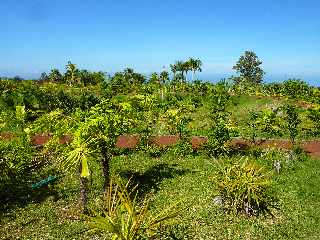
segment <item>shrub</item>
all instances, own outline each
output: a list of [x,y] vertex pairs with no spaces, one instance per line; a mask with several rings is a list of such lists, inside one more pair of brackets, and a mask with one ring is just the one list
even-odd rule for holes
[[141,237],[151,236],[157,231],[162,223],[167,220],[175,217],[179,214],[180,210],[176,210],[175,207],[171,207],[154,216],[149,210],[149,206],[150,198],[146,197],[140,205],[137,200],[137,195],[133,196],[133,193],[136,187],[134,187],[130,192],[129,187],[130,181],[125,185],[120,179],[111,181],[105,197],[105,201],[102,209],[102,213],[96,213],[96,217],[88,217],[88,221],[91,231],[101,231],[110,233],[112,235],[112,239],[117,240],[128,240],[141,239]]
[[208,142],[206,145],[210,154],[218,154],[225,151],[225,143],[230,139],[230,135],[228,126],[228,120],[229,112],[226,111],[226,107],[230,102],[230,98],[228,86],[223,82],[217,84],[210,95],[208,99],[209,104],[209,114],[211,125],[211,127],[208,133]]
[[299,79],[290,79],[286,81],[285,81],[283,85],[283,90],[285,95],[290,96],[288,97],[296,99],[298,98],[302,98],[310,94],[310,89],[309,85],[305,82]]
[[298,111],[296,107],[292,105],[288,105],[284,106],[285,115],[285,119],[287,124],[287,129],[289,132],[290,139],[293,145],[295,142],[295,140],[299,132],[298,130],[298,126],[299,126],[301,122]]
[[312,130],[312,134],[313,136],[317,136],[320,135],[320,108],[314,108],[312,109],[308,109],[307,116],[313,123],[314,126]]
[[243,213],[249,216],[256,215],[260,213],[265,213],[269,212],[269,209],[273,200],[268,194],[271,184],[271,177],[269,172],[266,172],[264,168],[255,163],[246,159],[232,164],[225,164],[220,166],[218,172],[216,179],[217,188],[223,203],[223,207],[228,211],[234,211]]
[[0,140],[0,195],[5,194],[10,188],[6,187],[13,183],[21,185],[27,177],[31,173],[32,167],[32,159],[34,155],[34,151],[32,147],[27,144],[23,142],[11,141],[9,142]]
[[256,121],[255,124],[258,130],[265,134],[267,138],[269,138],[273,136],[282,136],[283,133],[282,128],[283,130],[281,118],[279,114],[279,109],[264,109],[256,113],[252,113],[253,117],[254,118],[249,121]]

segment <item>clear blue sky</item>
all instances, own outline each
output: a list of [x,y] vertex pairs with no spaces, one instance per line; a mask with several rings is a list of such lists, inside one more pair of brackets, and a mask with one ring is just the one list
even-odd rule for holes
[[286,77],[301,77],[311,82],[320,79],[320,19],[319,14],[320,0],[222,0],[200,0],[196,1],[184,0],[121,0],[115,1],[97,0],[0,0],[0,24],[1,28],[0,47],[0,76],[19,75],[25,77],[34,77],[52,68],[63,69],[68,59],[77,64],[79,68],[112,72],[128,67],[133,67],[138,71],[146,73],[160,70],[176,60],[190,57],[199,57],[203,62],[203,76],[221,76],[233,74],[232,66],[246,49],[254,50],[261,59],[268,78],[274,80]]

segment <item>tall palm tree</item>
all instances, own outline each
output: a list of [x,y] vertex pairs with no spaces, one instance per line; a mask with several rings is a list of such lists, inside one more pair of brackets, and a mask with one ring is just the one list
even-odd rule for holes
[[190,61],[185,61],[183,64],[184,71],[186,74],[186,78],[187,80],[187,76],[188,72],[192,70],[192,66]]
[[175,65],[176,67],[176,71],[181,73],[183,80],[184,78],[185,66],[184,62],[179,60],[180,61],[176,61]]
[[201,72],[202,70],[202,61],[199,59],[190,58],[189,61],[192,72],[193,70],[193,75],[192,80],[194,80],[196,71],[197,71]]
[[177,68],[175,64],[170,64],[170,68],[172,73],[173,73],[174,77],[173,75],[174,79],[176,76]]
[[161,88],[161,98],[163,102],[164,96],[164,92],[165,84],[169,79],[169,73],[166,71],[162,71],[160,74],[160,82],[162,87]]

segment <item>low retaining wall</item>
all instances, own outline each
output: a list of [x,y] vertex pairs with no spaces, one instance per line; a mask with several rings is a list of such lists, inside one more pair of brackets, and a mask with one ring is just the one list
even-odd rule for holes
[[[292,148],[290,141],[285,139],[276,139],[272,140],[256,140],[255,146],[266,148],[273,148],[283,150],[287,150]],[[132,135],[121,135],[117,137],[116,142],[116,147],[124,149],[132,149],[138,146],[140,142],[140,137],[137,133]],[[177,144],[180,140],[179,136],[175,135],[162,135],[160,136],[155,136],[151,137],[150,142],[153,145],[163,148],[171,146]],[[316,158],[320,158],[320,140],[310,140],[306,141],[302,141],[300,147],[307,153],[311,156]],[[53,135],[54,134],[48,133],[40,133],[42,134],[37,134],[31,137],[31,144],[35,146],[40,146],[44,145],[49,142]],[[228,145],[231,148],[240,150],[249,149],[253,144],[243,139],[232,139]],[[208,142],[208,137],[204,136],[193,136],[189,139],[193,149],[199,149]],[[0,140],[10,141],[16,137],[14,133],[8,132],[2,132],[0,135]],[[67,134],[60,137],[58,141],[59,144],[69,144],[73,141],[73,137]]]
[[[140,142],[140,137],[137,133],[132,135],[121,135],[117,137],[116,142],[116,146],[119,148],[128,149],[132,149],[138,146]],[[151,144],[157,146],[161,148],[172,146],[176,144],[180,141],[180,137],[177,135],[161,135],[159,136],[154,136],[149,140]],[[46,144],[52,139],[53,135],[52,133],[40,133],[35,135],[31,137],[31,144],[35,146],[41,146]],[[192,136],[190,140],[193,149],[197,149],[204,145],[208,140],[208,138],[204,136]],[[72,142],[73,138],[71,135],[67,134],[61,136],[58,141],[59,144],[69,144]],[[0,133],[0,139],[11,141],[15,136],[11,133],[5,132],[7,133]]]

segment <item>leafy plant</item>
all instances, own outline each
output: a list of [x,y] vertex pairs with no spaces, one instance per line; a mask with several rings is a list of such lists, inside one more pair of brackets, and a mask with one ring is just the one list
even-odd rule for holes
[[256,215],[260,213],[267,213],[272,205],[272,197],[268,195],[271,184],[271,177],[270,172],[266,172],[264,168],[253,162],[246,159],[233,163],[220,165],[215,179],[216,183],[216,187],[222,199],[224,208],[229,211],[234,211],[243,213],[249,216]]
[[74,162],[81,168],[80,173],[80,203],[85,210],[87,187],[87,180],[88,174],[83,174],[83,167],[87,168],[87,159],[93,152],[99,157],[103,169],[104,185],[104,189],[107,189],[110,179],[110,162],[115,152],[116,144],[116,140],[119,135],[127,133],[132,129],[137,122],[137,117],[133,108],[133,104],[129,101],[119,102],[106,100],[91,108],[85,119],[83,119],[77,126],[74,132],[74,139],[71,150],[64,159],[68,165],[71,156],[72,162]]
[[320,134],[320,108],[312,108],[307,110],[307,116],[313,123],[312,135],[317,136]]
[[210,103],[209,108],[209,114],[211,125],[211,127],[208,133],[208,142],[206,145],[208,149],[210,154],[218,154],[226,150],[225,147],[225,143],[230,139],[230,135],[228,125],[228,121],[227,117],[229,116],[229,112],[227,112],[226,108],[230,101],[230,97],[227,86],[224,82],[220,82],[222,83],[217,84],[208,98],[208,102]]
[[308,95],[309,95],[310,88],[307,83],[299,79],[289,79],[283,83],[283,91],[285,95],[295,99],[300,98],[302,98]]
[[299,132],[298,128],[300,123],[301,123],[301,118],[300,120],[298,110],[295,106],[291,105],[287,105],[282,109],[284,109],[286,116],[285,114],[285,119],[287,123],[287,128],[289,132],[290,139],[292,144],[294,145],[295,141],[296,138]]
[[106,193],[104,205],[102,208],[102,213],[96,213],[96,217],[88,217],[88,221],[91,231],[101,231],[110,233],[113,240],[130,240],[141,239],[141,237],[154,235],[162,223],[177,216],[181,210],[177,210],[175,206],[170,207],[157,214],[152,214],[149,209],[150,197],[146,197],[141,204],[137,200],[137,194],[134,194],[136,187],[129,190],[130,180],[125,185],[122,180],[119,178],[111,181],[107,192]]
[[267,108],[257,112],[258,116],[253,118],[257,119],[256,120],[255,124],[262,133],[267,134],[265,135],[269,138],[272,136],[276,136],[274,135],[281,136],[283,133],[283,128],[281,118],[279,115],[279,110],[281,109],[271,109]]
[[252,143],[254,143],[257,136],[258,135],[257,131],[258,125],[257,127],[258,123],[258,119],[259,115],[256,111],[250,111],[249,114],[249,122],[248,120],[247,124],[249,128],[251,140]]
[[0,140],[0,197],[1,201],[7,199],[14,189],[22,187],[27,184],[26,182],[29,178],[34,169],[33,168],[33,158],[35,155],[34,149],[30,145],[23,141],[8,141],[10,142]]

